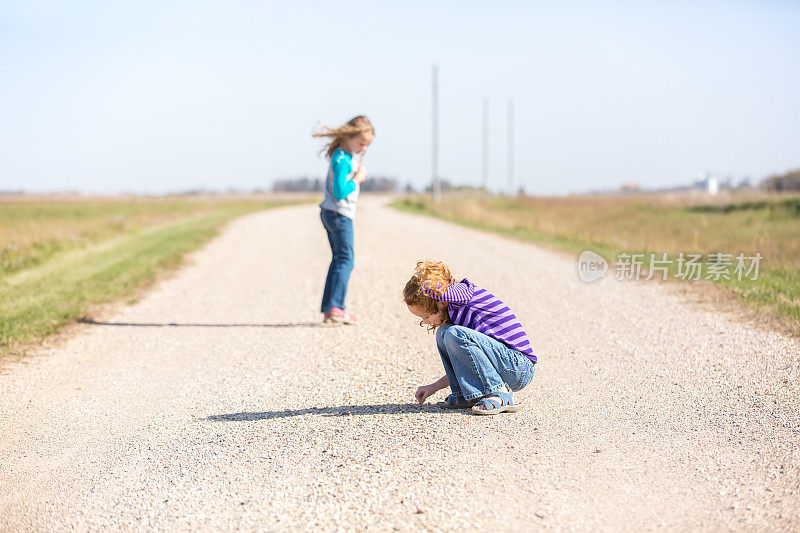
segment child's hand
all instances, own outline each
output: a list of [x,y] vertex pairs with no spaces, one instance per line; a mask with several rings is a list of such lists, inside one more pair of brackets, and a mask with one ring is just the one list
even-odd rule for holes
[[366,172],[367,174],[365,167],[361,166],[356,172],[352,179],[358,184],[360,184],[364,182],[366,178]]
[[431,385],[424,385],[417,388],[415,395],[415,399],[418,401],[419,405],[422,405],[428,397],[439,390]]

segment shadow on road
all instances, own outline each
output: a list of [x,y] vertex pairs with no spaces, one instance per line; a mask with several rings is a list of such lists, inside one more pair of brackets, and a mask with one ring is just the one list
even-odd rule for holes
[[140,323],[124,322],[102,322],[87,318],[80,318],[79,322],[92,325],[109,326],[140,327],[237,327],[268,328],[315,327],[337,327],[334,325],[330,325],[319,322],[274,323],[230,323],[226,324],[218,323],[148,323],[144,322]]
[[387,414],[417,413],[429,409],[430,405],[421,406],[414,404],[376,404],[372,405],[350,405],[318,408],[314,407],[302,409],[258,412],[244,412],[216,415],[212,415],[204,419],[205,421],[224,422],[252,421],[315,414],[325,416],[341,416]]

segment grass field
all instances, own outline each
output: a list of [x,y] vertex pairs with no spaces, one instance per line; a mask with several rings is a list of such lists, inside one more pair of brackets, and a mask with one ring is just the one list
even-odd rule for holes
[[0,248],[2,252],[0,268],[0,355],[24,350],[27,345],[57,331],[84,314],[91,305],[118,299],[153,281],[161,271],[180,263],[184,254],[197,248],[214,236],[225,223],[238,216],[259,210],[310,200],[310,198],[209,197],[140,198],[40,198],[32,197],[0,199]]
[[[702,255],[701,281],[682,281],[686,283],[713,283],[729,290],[739,302],[760,313],[766,313],[785,331],[800,335],[800,197],[757,194],[746,196],[720,195],[712,198],[704,195],[652,195],[541,197],[484,197],[473,194],[454,194],[435,206],[426,195],[410,195],[397,200],[391,205],[401,210],[433,216],[465,225],[555,246],[568,251],[592,250],[610,262],[609,274],[614,276],[621,254],[642,254],[646,274],[651,252],[660,261],[666,252],[667,280],[678,280],[678,258],[683,252],[685,260],[691,254]],[[735,273],[736,255],[744,254],[746,266],[751,267],[756,254],[760,254],[757,278],[754,272],[741,276]],[[726,259],[713,254],[730,254],[732,265],[726,268],[729,279],[715,274],[709,268],[721,269]]]

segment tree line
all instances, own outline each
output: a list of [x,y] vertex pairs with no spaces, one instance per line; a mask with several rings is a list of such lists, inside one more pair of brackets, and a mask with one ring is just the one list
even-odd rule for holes
[[797,169],[784,174],[771,176],[764,180],[761,185],[764,189],[774,192],[800,191],[800,169]]
[[[272,190],[275,192],[319,192],[324,190],[324,180],[320,178],[299,177],[301,178],[281,179],[276,180],[273,184]],[[397,192],[399,189],[398,181],[394,178],[379,176],[369,178],[361,184],[360,189],[363,192]]]

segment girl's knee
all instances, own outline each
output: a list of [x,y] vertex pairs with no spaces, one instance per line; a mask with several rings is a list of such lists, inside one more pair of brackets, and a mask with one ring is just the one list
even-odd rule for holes
[[437,345],[446,349],[447,344],[446,340],[452,336],[451,330],[455,327],[457,327],[452,324],[448,323],[437,327],[435,333],[435,337]]
[[354,266],[354,255],[352,251],[344,250],[334,254],[333,261],[338,265],[344,265],[348,266],[352,269]]
[[448,328],[444,334],[445,338],[449,340],[457,340],[462,341],[467,339],[468,337],[466,333],[467,328],[457,325],[450,324]]
[[469,329],[462,326],[455,325],[451,325],[442,335],[441,341],[444,347],[449,350],[463,349],[464,345],[472,342],[469,333]]

